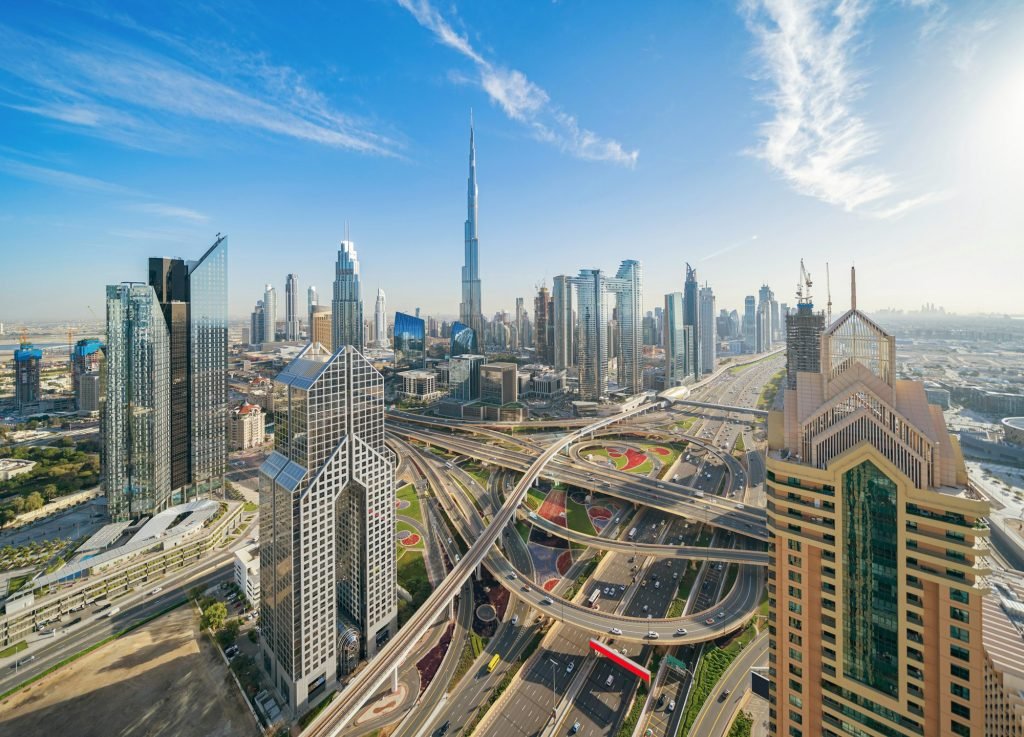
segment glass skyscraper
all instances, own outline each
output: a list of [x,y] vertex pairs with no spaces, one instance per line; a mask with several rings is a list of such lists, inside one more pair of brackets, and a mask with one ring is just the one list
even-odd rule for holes
[[286,278],[286,283],[285,294],[286,298],[285,309],[285,340],[292,341],[298,340],[300,329],[300,318],[298,312],[298,292],[299,288],[297,275],[293,273],[289,273]]
[[275,687],[294,709],[301,709],[337,679],[339,632],[352,626],[361,634],[362,655],[372,658],[397,629],[397,584],[395,546],[395,460],[384,444],[384,379],[361,354],[349,345],[330,355],[319,343],[310,344],[275,378],[275,448],[260,467],[261,661]]
[[684,295],[680,292],[665,294],[664,322],[665,372],[665,383],[667,388],[684,384],[691,376],[689,369],[690,346],[692,342],[692,327],[684,324]]
[[336,351],[347,345],[351,345],[362,352],[364,331],[363,318],[363,305],[361,297],[360,266],[354,242],[349,240],[341,240],[336,263],[336,272],[333,287],[332,314],[332,350]]
[[103,446],[104,480],[110,518],[115,521],[127,521],[144,514],[152,514],[167,508],[171,502],[170,335],[157,295],[150,285],[136,284],[108,285],[106,292],[107,348]]
[[396,367],[415,369],[425,367],[425,320],[398,311],[395,316],[394,331],[394,343],[395,363]]
[[617,363],[618,368],[617,379],[620,389],[633,393],[639,393],[643,389],[642,372],[642,267],[640,262],[635,260],[627,260],[622,262],[615,278],[606,280],[608,290],[616,294],[616,310],[618,326]]
[[453,324],[451,329],[450,350],[450,355],[452,357],[464,354],[475,354],[479,352],[478,343],[479,337],[472,328],[458,321]]
[[684,285],[684,324],[690,326],[693,339],[689,347],[690,355],[688,359],[688,369],[695,379],[700,379],[703,372],[700,348],[704,326],[701,321],[701,313],[699,303],[699,291],[696,276],[696,272],[687,262],[686,267],[686,275]]

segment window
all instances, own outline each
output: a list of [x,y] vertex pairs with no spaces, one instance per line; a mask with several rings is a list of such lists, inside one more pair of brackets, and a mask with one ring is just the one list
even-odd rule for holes
[[950,626],[950,633],[952,638],[965,642],[969,642],[969,631],[963,628],[955,626]]
[[966,604],[969,603],[969,593],[955,588],[950,588],[950,598],[951,600]]
[[951,675],[961,679],[969,681],[970,679],[970,671],[966,668],[953,664],[951,664]]
[[800,572],[794,571],[789,571],[788,576],[789,580],[799,584],[802,583],[802,576]]
[[952,619],[965,623],[969,623],[969,613],[966,611],[956,607],[950,606],[950,615]]
[[969,662],[970,659],[968,650],[959,646],[955,645],[950,645],[950,652],[951,656],[957,658],[966,662]]

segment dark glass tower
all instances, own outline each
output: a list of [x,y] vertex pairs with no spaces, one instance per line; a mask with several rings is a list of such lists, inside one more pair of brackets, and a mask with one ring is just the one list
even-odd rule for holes
[[689,347],[689,354],[688,369],[698,381],[703,372],[699,347],[701,343],[702,326],[700,322],[699,290],[695,270],[687,262],[686,267],[686,277],[684,285],[684,306],[683,325],[691,327],[692,341]]
[[187,262],[181,259],[153,258],[149,259],[149,285],[153,288],[168,330],[169,348],[171,488],[176,498],[183,498],[221,486],[226,460],[225,446],[227,334],[227,237],[220,237],[199,261]]

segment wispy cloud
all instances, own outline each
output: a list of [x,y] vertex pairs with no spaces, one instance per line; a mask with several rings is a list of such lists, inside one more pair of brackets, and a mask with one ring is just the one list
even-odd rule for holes
[[881,217],[893,217],[934,198],[930,195],[914,196],[893,204],[891,199],[901,199],[901,192],[891,176],[881,168],[863,162],[878,150],[878,135],[853,108],[864,87],[852,60],[869,6],[865,0],[841,0],[823,3],[812,0],[746,0],[743,7],[748,27],[757,39],[765,77],[775,89],[765,98],[774,110],[774,118],[760,127],[761,143],[755,153],[785,178],[796,191],[849,210]]
[[128,196],[141,196],[142,193],[127,187],[90,177],[69,172],[36,165],[0,156],[0,170],[19,178],[44,184],[81,191],[87,191]]
[[193,55],[191,66],[164,54],[85,35],[73,41],[54,42],[0,25],[0,75],[20,81],[16,92],[9,83],[0,88],[0,104],[54,120],[93,135],[101,135],[132,145],[147,147],[169,135],[156,118],[171,115],[201,123],[214,123],[377,155],[395,155],[398,145],[392,140],[369,129],[364,122],[336,110],[294,70],[252,56],[250,85],[226,75],[233,65],[197,64],[198,55]]
[[475,81],[504,112],[509,118],[526,126],[537,139],[550,143],[580,159],[609,162],[630,167],[634,167],[638,157],[638,150],[627,150],[617,141],[603,137],[580,126],[576,118],[558,108],[545,90],[530,80],[520,71],[502,66],[487,59],[472,46],[467,37],[457,32],[439,11],[427,0],[397,0],[398,4],[411,13],[418,23],[433,33],[437,40],[473,62],[479,76]]
[[191,209],[163,203],[152,202],[150,203],[140,203],[129,205],[127,209],[148,214],[169,218],[182,220],[195,223],[206,223],[211,219],[206,215]]
[[974,65],[976,56],[979,50],[983,37],[996,28],[996,23],[990,19],[979,19],[958,28],[952,40],[951,59],[955,68],[962,72],[969,72]]
[[[147,193],[115,183],[63,170],[33,164],[4,156],[0,156],[0,171],[21,179],[51,186],[78,191],[97,193],[135,199],[146,199],[152,197]],[[210,217],[193,209],[160,202],[146,201],[136,201],[123,205],[126,210],[198,224],[209,222]]]
[[743,246],[749,245],[758,239],[758,235],[753,235],[748,238],[735,241],[701,258],[700,261],[705,261],[713,259],[723,255]]

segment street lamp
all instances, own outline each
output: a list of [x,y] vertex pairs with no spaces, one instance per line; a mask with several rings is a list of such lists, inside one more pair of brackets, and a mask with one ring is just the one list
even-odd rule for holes
[[556,714],[557,703],[556,700],[557,695],[556,680],[556,670],[557,662],[552,657],[549,661],[552,667],[552,709],[551,716],[554,721]]

